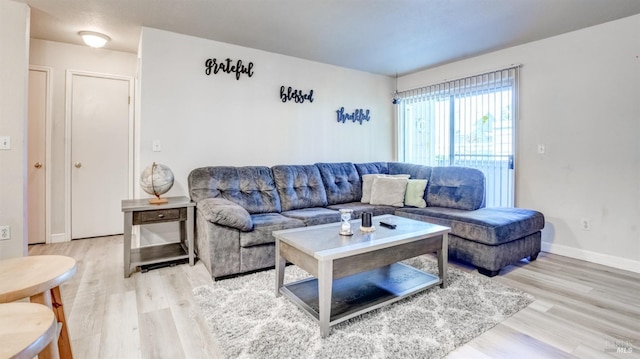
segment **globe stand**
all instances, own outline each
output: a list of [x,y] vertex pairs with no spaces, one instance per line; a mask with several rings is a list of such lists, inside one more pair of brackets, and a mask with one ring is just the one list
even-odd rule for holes
[[168,199],[166,198],[162,198],[158,196],[159,197],[153,198],[149,198],[149,203],[157,205],[164,204],[168,203]]

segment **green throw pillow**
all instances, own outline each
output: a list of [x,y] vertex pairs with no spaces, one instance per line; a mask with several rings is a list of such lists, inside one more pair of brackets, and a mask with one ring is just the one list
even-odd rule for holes
[[410,179],[407,185],[405,194],[404,205],[411,206],[421,208],[426,208],[426,202],[424,199],[424,194],[428,181],[424,179]]

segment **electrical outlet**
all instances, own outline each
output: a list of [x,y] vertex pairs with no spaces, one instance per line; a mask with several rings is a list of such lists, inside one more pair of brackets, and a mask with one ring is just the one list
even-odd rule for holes
[[6,240],[10,239],[10,226],[0,226],[0,240]]
[[0,136],[0,150],[10,150],[11,148],[11,137],[9,136]]
[[543,144],[539,144],[538,147],[538,154],[544,154],[545,152],[545,145]]
[[582,230],[589,231],[591,230],[591,223],[590,219],[583,218],[582,220],[581,218],[581,226]]

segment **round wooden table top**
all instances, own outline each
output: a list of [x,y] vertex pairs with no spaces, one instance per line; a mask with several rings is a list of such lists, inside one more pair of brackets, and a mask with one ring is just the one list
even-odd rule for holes
[[75,259],[66,256],[52,255],[38,255],[0,260],[0,303],[6,303],[33,296],[56,287],[70,278],[75,274],[77,268]]
[[45,306],[40,304],[21,302],[0,304],[0,344],[0,358],[32,358],[42,351],[51,341],[55,339],[57,332],[57,321],[52,310]]

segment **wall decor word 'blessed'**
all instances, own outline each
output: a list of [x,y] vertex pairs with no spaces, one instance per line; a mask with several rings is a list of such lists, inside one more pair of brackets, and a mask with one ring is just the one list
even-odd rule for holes
[[208,77],[213,71],[213,74],[218,74],[218,72],[221,72],[229,74],[235,74],[236,80],[240,79],[241,75],[245,74],[249,77],[253,77],[253,68],[254,64],[250,61],[246,66],[242,60],[238,60],[234,63],[230,58],[228,58],[219,62],[216,58],[210,58],[205,61],[205,73]]
[[341,122],[344,123],[349,120],[353,122],[359,122],[361,126],[363,121],[370,121],[370,110],[357,109],[353,112],[349,114],[350,113],[344,113],[344,107],[342,107],[336,111],[337,115],[337,122]]
[[280,97],[282,102],[293,101],[297,103],[304,103],[306,99],[310,102],[313,102],[313,95],[314,91],[310,89],[309,93],[305,94],[302,90],[293,89],[292,87],[285,88],[285,86],[281,86],[280,91]]

